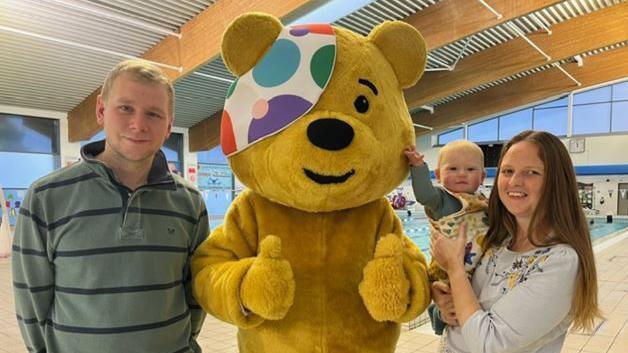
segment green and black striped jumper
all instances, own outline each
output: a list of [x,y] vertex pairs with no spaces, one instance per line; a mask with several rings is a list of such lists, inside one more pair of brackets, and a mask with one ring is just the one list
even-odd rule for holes
[[201,352],[195,339],[201,328],[205,315],[192,296],[189,261],[192,253],[209,233],[207,213],[202,197],[196,189],[180,177],[169,172],[164,154],[160,150],[156,155],[146,184],[133,191],[119,183],[110,169],[93,158],[104,150],[104,140],[83,146],[82,152],[83,161],[57,171],[35,182],[28,190],[18,218],[14,240],[12,269],[17,319],[28,350],[32,352],[65,353],[93,352],[104,353],[166,353]]

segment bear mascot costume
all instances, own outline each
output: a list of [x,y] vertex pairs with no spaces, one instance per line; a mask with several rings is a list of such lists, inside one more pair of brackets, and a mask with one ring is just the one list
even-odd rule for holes
[[423,73],[426,59],[425,42],[417,30],[400,21],[386,22],[373,29],[367,37],[327,24],[284,26],[274,16],[258,13],[247,13],[235,19],[223,34],[222,57],[227,67],[238,78],[228,90],[221,122],[221,146],[235,175],[247,188],[233,201],[223,221],[197,250],[192,260],[194,294],[203,308],[219,319],[237,326],[239,351],[247,353],[289,352],[385,353],[394,351],[400,332],[400,323],[411,321],[424,311],[430,301],[430,290],[424,255],[404,233],[399,219],[385,196],[408,177],[409,169],[403,148],[415,143],[414,131],[402,90],[415,84]]

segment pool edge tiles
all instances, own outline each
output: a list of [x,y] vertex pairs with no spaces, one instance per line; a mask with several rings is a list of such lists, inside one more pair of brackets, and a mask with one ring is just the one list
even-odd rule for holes
[[624,228],[613,233],[610,233],[601,237],[592,240],[593,249],[595,255],[606,249],[622,241],[623,240],[628,238],[628,228]]

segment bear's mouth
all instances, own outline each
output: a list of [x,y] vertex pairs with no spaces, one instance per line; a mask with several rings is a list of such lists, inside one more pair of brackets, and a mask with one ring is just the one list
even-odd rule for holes
[[344,174],[339,176],[327,175],[318,174],[308,169],[304,168],[303,169],[307,177],[319,184],[327,184],[342,183],[346,181],[350,177],[356,173],[354,169]]

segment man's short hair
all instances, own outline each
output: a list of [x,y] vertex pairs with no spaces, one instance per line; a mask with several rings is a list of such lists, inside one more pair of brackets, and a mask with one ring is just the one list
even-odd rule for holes
[[438,156],[438,168],[442,167],[442,162],[445,157],[448,153],[453,153],[461,151],[469,152],[477,156],[483,165],[484,163],[484,155],[482,149],[476,144],[470,141],[466,140],[458,140],[447,143],[443,148],[440,149]]
[[116,78],[123,74],[128,74],[132,80],[147,83],[151,83],[163,85],[167,91],[169,100],[168,105],[170,118],[174,118],[174,89],[169,79],[159,67],[145,60],[139,59],[130,59],[118,63],[108,74],[102,86],[101,95],[104,101],[107,102],[111,89]]

